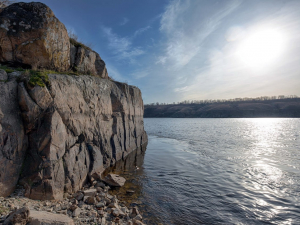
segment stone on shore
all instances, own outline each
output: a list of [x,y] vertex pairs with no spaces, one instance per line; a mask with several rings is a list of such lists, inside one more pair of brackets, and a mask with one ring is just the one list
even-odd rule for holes
[[97,191],[96,189],[90,189],[82,191],[84,192],[84,196],[89,196],[94,197],[96,195]]
[[118,175],[114,174],[110,174],[108,175],[104,178],[104,182],[111,186],[118,187],[120,187],[124,185],[126,181],[126,179]]
[[30,212],[28,207],[24,207],[22,208],[17,210],[11,213],[8,218],[4,221],[3,225],[9,225],[13,224],[22,225],[26,225],[28,223],[29,219]]
[[28,225],[74,225],[74,223],[72,219],[65,215],[60,214],[48,213],[50,212],[36,211],[32,210],[31,212],[30,210],[30,221]]

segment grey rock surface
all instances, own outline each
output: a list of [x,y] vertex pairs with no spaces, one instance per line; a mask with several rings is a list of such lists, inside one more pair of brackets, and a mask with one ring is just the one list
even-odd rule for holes
[[6,81],[8,78],[8,76],[5,70],[0,69],[0,81]]
[[78,72],[84,74],[89,74],[96,75],[102,78],[108,78],[108,75],[105,63],[101,58],[98,53],[87,48],[78,46],[79,47],[75,47],[75,46],[71,44],[70,51],[70,59],[71,67],[77,71]]
[[[28,151],[29,155],[26,159],[25,164],[26,170],[23,174],[22,181],[27,189],[27,196],[34,199],[62,199],[64,190],[71,193],[79,190],[91,178],[99,179],[104,169],[114,164],[147,141],[147,136],[143,124],[143,103],[140,90],[138,88],[121,83],[90,76],[79,76],[57,75],[51,74],[49,78],[51,84],[49,91],[39,91],[38,101],[30,97],[34,91],[26,88],[20,84],[19,98],[26,129],[28,133],[30,146]],[[42,110],[39,102],[47,102]],[[52,96],[49,100],[48,92]]]
[[12,193],[18,181],[22,166],[24,160],[27,147],[27,137],[24,132],[24,128],[21,116],[21,112],[18,103],[18,84],[15,79],[7,82],[0,82],[0,196],[7,196]]

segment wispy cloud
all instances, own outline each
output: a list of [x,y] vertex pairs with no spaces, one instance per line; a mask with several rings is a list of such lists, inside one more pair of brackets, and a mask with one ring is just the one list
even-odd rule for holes
[[144,68],[144,69],[137,70],[130,74],[130,77],[132,77],[136,79],[140,79],[146,77],[150,74],[150,69],[148,68],[149,69]]
[[113,32],[111,28],[106,27],[102,27],[102,30],[104,34],[107,38],[109,43],[108,46],[114,53],[115,57],[120,60],[128,60],[132,63],[136,62],[135,61],[135,57],[139,56],[145,53],[141,48],[132,46],[132,43],[131,38],[127,37],[121,37],[114,33]]
[[123,26],[129,22],[129,19],[125,17],[124,17],[121,22],[120,25],[121,26]]
[[[187,0],[183,1],[179,0],[174,0],[167,6],[166,10],[162,16],[161,19],[160,31],[165,35],[167,39],[164,53],[157,62],[163,64],[167,62],[173,69],[177,70],[188,64],[199,53],[203,43],[207,38],[220,24],[222,19],[228,15],[236,9],[240,3],[240,1],[231,1],[228,5],[213,14],[208,21],[206,18],[201,18],[201,13],[203,13],[203,1],[191,1]],[[200,15],[195,16],[195,12]]]
[[135,32],[133,36],[135,37],[143,33],[152,27],[148,26],[147,26],[142,28],[141,28],[135,31]]

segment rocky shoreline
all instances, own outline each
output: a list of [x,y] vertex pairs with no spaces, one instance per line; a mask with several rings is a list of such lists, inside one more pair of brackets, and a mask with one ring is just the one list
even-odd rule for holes
[[[116,225],[114,224],[138,225],[143,224],[141,214],[136,206],[129,208],[126,207],[125,202],[120,202],[116,196],[110,195],[108,191],[111,187],[100,181],[93,181],[93,184],[87,184],[79,191],[73,194],[69,194],[65,193],[64,199],[60,201],[38,200],[34,200],[24,197],[25,190],[22,186],[18,186],[16,190],[8,198],[0,197],[0,224],[71,224],[87,224]],[[13,218],[9,218],[13,213],[18,221],[11,222]]]

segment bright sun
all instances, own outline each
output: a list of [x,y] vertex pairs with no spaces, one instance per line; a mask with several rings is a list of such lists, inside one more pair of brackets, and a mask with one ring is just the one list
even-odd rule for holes
[[275,61],[282,54],[284,49],[285,49],[285,45],[286,39],[283,33],[278,30],[274,29],[261,29],[254,31],[240,43],[236,52],[238,58],[247,66],[254,68],[259,68],[267,66]]

